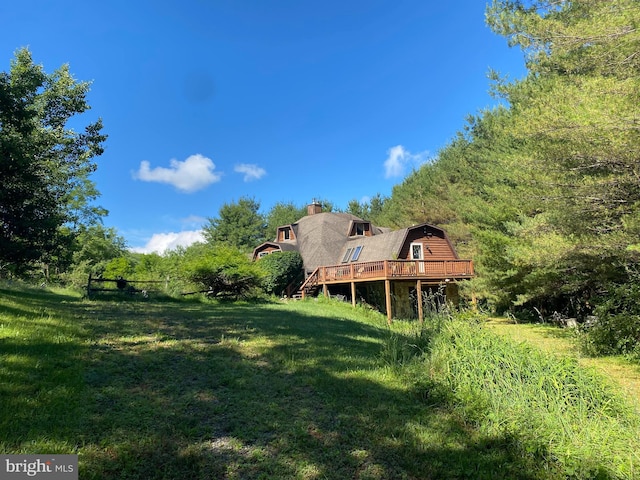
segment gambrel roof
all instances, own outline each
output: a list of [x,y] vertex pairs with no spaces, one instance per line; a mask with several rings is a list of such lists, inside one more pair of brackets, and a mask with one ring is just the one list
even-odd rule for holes
[[[434,226],[423,224],[393,231],[387,228],[378,227],[354,215],[347,213],[322,212],[308,215],[293,224],[280,227],[279,231],[283,229],[293,230],[286,241],[280,232],[276,241],[264,243],[254,250],[254,259],[262,250],[298,251],[302,257],[305,271],[309,273],[321,266],[336,265],[349,261],[357,250],[357,258],[352,259],[361,262],[395,259],[399,257],[410,230],[426,228],[445,239],[444,231]],[[356,224],[362,224],[363,228],[359,229],[360,234],[354,235]]]

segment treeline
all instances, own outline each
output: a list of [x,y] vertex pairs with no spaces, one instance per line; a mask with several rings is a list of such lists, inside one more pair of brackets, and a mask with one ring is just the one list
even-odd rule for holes
[[457,136],[428,164],[407,177],[386,200],[378,222],[397,226],[426,221],[443,226],[456,242],[462,255],[475,259],[478,277],[471,285],[479,299],[499,311],[550,316],[554,311],[582,320],[595,313],[599,328],[593,332],[601,340],[594,350],[632,352],[640,339],[640,203],[640,3],[634,0],[495,1],[486,9],[488,26],[524,52],[528,73],[526,78],[510,82],[493,73],[493,92],[504,105],[472,117]]

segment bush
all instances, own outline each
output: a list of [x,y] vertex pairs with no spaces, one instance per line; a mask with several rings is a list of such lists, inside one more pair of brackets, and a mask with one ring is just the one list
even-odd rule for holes
[[592,356],[622,354],[640,361],[640,316],[626,313],[613,315],[606,315],[599,316],[597,321],[591,326],[582,328],[580,339],[580,343],[583,353]]
[[217,245],[201,249],[198,255],[189,259],[184,266],[184,270],[189,280],[203,290],[207,290],[213,296],[241,298],[249,296],[250,292],[261,284],[264,274],[248,256],[236,247],[225,245]]
[[123,257],[114,258],[106,263],[105,268],[103,274],[104,278],[108,278],[113,279],[120,277],[126,279],[131,279],[134,274],[135,266],[132,260],[128,258],[123,256]]
[[597,321],[590,325],[582,328],[580,339],[582,348],[585,353],[591,355],[600,355],[621,354],[640,359],[640,285],[630,283],[612,287],[595,310]]
[[298,252],[290,251],[284,252],[276,252],[268,255],[260,259],[258,264],[265,273],[263,283],[263,287],[268,294],[282,294],[286,287],[294,281],[301,273],[303,266],[303,261],[301,256]]

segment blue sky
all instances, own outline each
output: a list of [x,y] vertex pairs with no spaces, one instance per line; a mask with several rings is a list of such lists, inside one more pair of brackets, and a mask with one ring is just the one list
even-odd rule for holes
[[248,195],[257,199],[265,213],[278,201],[304,206],[314,198],[323,198],[344,209],[350,199],[364,200],[378,193],[386,196],[413,169],[431,158],[464,126],[466,116],[497,104],[490,96],[487,75],[490,67],[515,80],[525,73],[521,51],[509,49],[505,39],[492,33],[484,23],[485,2],[478,0],[438,1],[339,1],[245,0],[115,1],[25,0],[0,4],[0,59],[4,59],[0,70],[7,70],[16,49],[26,46],[48,73],[67,62],[76,79],[93,82],[88,100],[93,109],[84,116],[87,122],[102,117],[108,137],[105,153],[97,159],[98,170],[92,177],[101,193],[99,204],[110,211],[104,225],[115,228],[138,251],[158,250],[195,240],[207,217],[215,217],[222,205]]

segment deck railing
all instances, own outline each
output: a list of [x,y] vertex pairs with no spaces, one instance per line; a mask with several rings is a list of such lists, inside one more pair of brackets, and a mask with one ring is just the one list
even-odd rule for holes
[[311,281],[315,284],[322,283],[372,279],[395,279],[408,278],[441,279],[471,278],[474,274],[472,260],[384,260],[380,261],[353,263],[341,265],[319,267],[314,273]]

